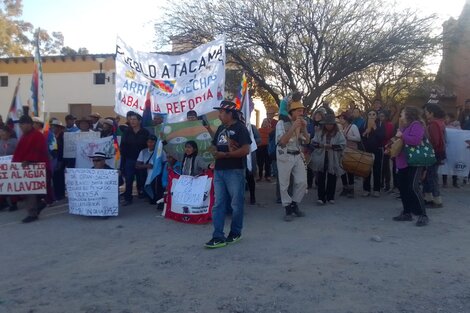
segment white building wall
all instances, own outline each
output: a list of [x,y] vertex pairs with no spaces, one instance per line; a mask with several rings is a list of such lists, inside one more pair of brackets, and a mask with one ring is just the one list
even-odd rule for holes
[[[87,73],[48,73],[43,75],[46,110],[49,112],[63,112],[65,113],[69,111],[69,104],[80,103],[90,103],[94,106],[107,106],[114,107],[115,86],[111,79],[103,85],[97,85],[93,84],[93,72]],[[19,93],[23,105],[28,105],[28,100],[31,96],[31,74],[27,75],[9,75],[9,87],[0,87],[0,97],[1,101],[0,110],[0,114],[6,119],[18,78],[21,78]],[[108,75],[111,77],[113,73],[105,73]]]

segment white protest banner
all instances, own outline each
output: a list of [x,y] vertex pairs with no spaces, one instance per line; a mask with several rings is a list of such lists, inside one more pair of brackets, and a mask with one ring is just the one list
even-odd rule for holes
[[46,170],[45,163],[34,163],[24,167],[21,163],[0,163],[0,195],[13,195],[17,194],[21,195],[30,194],[46,194]]
[[76,145],[77,141],[82,140],[90,140],[99,139],[100,137],[100,133],[98,132],[91,131],[89,132],[65,132],[64,135],[64,158],[75,158],[76,154]]
[[142,115],[145,108],[145,102],[149,91],[151,95],[151,113],[168,113],[168,122],[178,122],[186,119],[186,113],[190,110],[194,110],[200,115],[205,114],[220,106],[220,102],[224,97],[225,71],[225,36],[219,36],[215,40],[200,46],[189,52],[179,55],[171,55],[155,53],[148,53],[135,51],[118,37],[116,49],[116,81],[115,112],[123,116],[129,111],[133,111]]
[[[185,223],[202,224],[211,222],[212,211],[212,207],[214,203],[214,194],[212,180],[213,182],[213,171],[208,171],[205,177],[205,185],[201,184],[203,188],[203,202],[197,206],[174,203],[174,197],[178,182],[180,176],[171,170],[168,173],[168,187],[171,192],[167,197],[165,203],[166,204],[162,215],[170,219]],[[200,202],[198,200],[193,202]]]
[[10,155],[6,155],[8,156],[0,156],[0,163],[11,163],[12,157],[14,156]]
[[89,158],[96,152],[103,152],[109,159],[106,160],[106,164],[114,169],[115,163],[115,152],[114,141],[112,136],[101,138],[90,141],[88,140],[81,140],[77,142],[76,146],[77,146],[75,158],[76,158],[75,168],[92,168],[93,166],[92,160]]
[[470,166],[470,149],[468,149],[468,145],[465,140],[470,140],[470,130],[462,130],[446,128],[446,159],[443,165],[440,166],[438,173],[442,175],[453,175],[465,177],[469,174]]
[[69,204],[69,213],[72,214],[88,216],[118,216],[119,195],[118,182],[118,170],[94,169],[78,169],[68,168],[65,174],[66,188],[67,188]]
[[173,203],[186,205],[193,206],[201,206],[203,203],[208,177],[206,176],[193,177],[188,175],[181,175],[175,184],[172,191],[172,195]]

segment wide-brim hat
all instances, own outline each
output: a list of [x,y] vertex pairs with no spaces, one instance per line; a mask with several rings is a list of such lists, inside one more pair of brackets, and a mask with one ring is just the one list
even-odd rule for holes
[[52,126],[65,127],[60,120],[55,119],[49,124]]
[[93,113],[88,116],[90,117],[97,118],[101,118],[101,115],[98,113]]
[[114,122],[112,120],[108,119],[104,119],[100,120],[100,121],[103,125],[106,124],[112,127],[114,126]]
[[305,109],[305,108],[301,102],[299,101],[294,101],[290,103],[288,107],[288,111],[289,113],[293,110],[299,109],[300,108]]
[[225,100],[223,100],[220,105],[220,107],[213,107],[213,109],[220,110],[220,109],[232,111],[239,112],[241,111],[237,108],[235,103],[231,101]]
[[44,125],[44,121],[38,117],[32,117],[33,123],[38,123]]
[[90,158],[99,158],[106,159],[110,159],[112,158],[108,156],[103,152],[94,152],[93,155],[87,156]]
[[332,125],[336,124],[336,118],[334,114],[327,114],[319,123],[322,125]]

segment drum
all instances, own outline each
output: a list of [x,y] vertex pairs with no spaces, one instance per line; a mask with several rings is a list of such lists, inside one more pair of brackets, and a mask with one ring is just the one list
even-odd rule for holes
[[373,166],[374,160],[374,154],[346,147],[344,151],[342,162],[342,166],[345,171],[361,177],[365,177],[369,176]]

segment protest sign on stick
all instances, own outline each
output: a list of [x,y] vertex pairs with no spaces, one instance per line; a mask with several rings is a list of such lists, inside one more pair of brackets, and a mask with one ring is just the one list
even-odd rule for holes
[[67,169],[65,176],[69,202],[69,214],[89,216],[118,216],[118,170],[96,169]]
[[76,158],[77,143],[78,141],[83,140],[92,140],[99,139],[100,137],[100,133],[98,132],[91,131],[89,132],[65,132],[64,135],[64,158]]
[[0,195],[11,195],[42,194],[46,194],[46,170],[45,163],[34,163],[24,167],[21,163],[0,163]]

